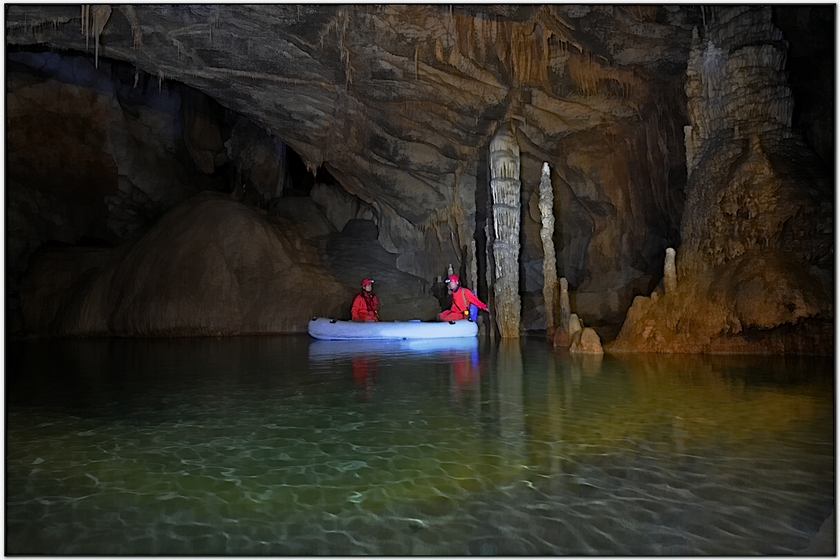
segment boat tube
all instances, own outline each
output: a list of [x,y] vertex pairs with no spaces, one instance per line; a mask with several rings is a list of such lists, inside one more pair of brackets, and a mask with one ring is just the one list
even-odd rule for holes
[[391,322],[365,322],[343,321],[328,318],[316,317],[311,320],[308,325],[308,334],[314,338],[321,340],[397,340],[477,337],[478,327],[475,322],[468,320],[462,320],[446,322],[397,321]]
[[373,340],[312,340],[309,345],[308,356],[310,361],[328,361],[360,357],[364,358],[389,356],[442,354],[447,355],[469,355],[478,351],[479,342],[477,337],[460,337],[454,338],[419,339]]

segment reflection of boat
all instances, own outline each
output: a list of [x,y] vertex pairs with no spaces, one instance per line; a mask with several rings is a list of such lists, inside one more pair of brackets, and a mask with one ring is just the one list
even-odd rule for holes
[[311,342],[309,348],[309,360],[320,360],[339,359],[358,356],[373,357],[400,354],[422,354],[453,351],[460,353],[467,352],[471,354],[478,351],[478,339],[474,337],[459,337],[461,338],[441,339],[385,340],[316,340]]
[[477,337],[478,329],[476,322],[465,320],[449,322],[423,322],[419,321],[391,322],[364,322],[342,321],[326,318],[313,318],[308,325],[308,333],[314,338],[324,340],[389,340],[412,339],[447,339],[467,337]]

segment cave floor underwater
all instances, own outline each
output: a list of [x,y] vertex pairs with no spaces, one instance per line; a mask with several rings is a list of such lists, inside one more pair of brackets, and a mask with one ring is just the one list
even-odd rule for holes
[[[648,356],[583,358],[556,354],[540,338],[418,350],[398,346],[372,349],[351,342],[325,343],[295,336],[143,340],[125,339],[22,341],[7,345],[6,488],[6,554],[395,555],[718,555],[795,554],[810,549],[826,519],[833,519],[835,495],[834,378],[831,358],[742,356]],[[817,553],[834,555],[835,539],[828,538]]]

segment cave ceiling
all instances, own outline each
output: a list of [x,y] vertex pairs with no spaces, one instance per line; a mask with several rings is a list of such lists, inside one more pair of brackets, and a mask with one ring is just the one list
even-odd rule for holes
[[90,53],[100,57],[127,62],[159,81],[176,80],[210,95],[226,108],[246,116],[291,146],[313,172],[324,165],[351,194],[386,205],[416,225],[433,218],[437,210],[454,204],[459,176],[474,174],[482,152],[502,121],[514,121],[524,154],[556,164],[568,146],[584,146],[638,124],[682,80],[694,28],[705,14],[697,6],[517,5],[117,5],[85,31],[80,5],[7,5],[6,10],[6,48],[42,48]]

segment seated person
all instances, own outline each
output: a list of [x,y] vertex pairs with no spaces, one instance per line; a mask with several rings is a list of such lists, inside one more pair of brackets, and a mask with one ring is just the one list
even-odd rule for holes
[[470,303],[481,309],[487,311],[488,307],[478,299],[472,291],[466,288],[461,287],[458,276],[453,274],[449,276],[446,281],[452,300],[451,308],[440,313],[437,318],[441,321],[450,321],[467,319],[470,315]]
[[361,289],[360,293],[356,295],[353,301],[351,311],[351,319],[355,321],[379,321],[378,314],[378,303],[377,296],[372,293],[372,285],[374,281],[368,278],[364,278],[361,283]]

